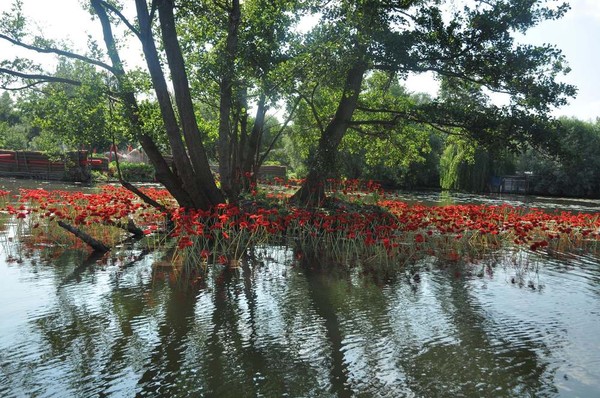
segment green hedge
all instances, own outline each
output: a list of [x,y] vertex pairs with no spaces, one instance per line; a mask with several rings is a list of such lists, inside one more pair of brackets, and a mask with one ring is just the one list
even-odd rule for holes
[[[123,179],[130,182],[151,182],[155,181],[155,173],[154,168],[150,165],[142,163],[133,163],[121,161],[119,163]],[[109,172],[111,176],[117,177],[118,175],[116,164],[116,162],[112,161],[109,166]]]

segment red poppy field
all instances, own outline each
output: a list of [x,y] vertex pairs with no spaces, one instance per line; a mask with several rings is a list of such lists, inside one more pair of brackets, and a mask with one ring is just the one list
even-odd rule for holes
[[339,261],[352,260],[360,263],[375,262],[402,264],[424,255],[432,255],[447,261],[472,260],[503,248],[511,247],[531,251],[564,251],[579,249],[595,251],[600,240],[600,221],[598,213],[552,213],[509,206],[467,205],[427,206],[402,202],[386,194],[373,182],[348,181],[329,181],[332,200],[326,207],[317,209],[294,207],[286,204],[290,183],[284,184],[280,181],[263,185],[239,205],[221,205],[207,212],[179,208],[165,189],[146,188],[143,192],[166,207],[167,212],[162,212],[142,202],[131,192],[121,187],[103,186],[95,193],[23,189],[16,195],[0,190],[0,225],[12,219],[16,226],[17,238],[25,245],[32,248],[51,245],[61,245],[89,250],[86,244],[56,225],[59,220],[71,225],[113,248],[128,238],[127,224],[133,222],[142,232],[149,247],[173,247],[172,264],[201,267],[216,263],[236,266],[250,248],[258,245],[281,244],[293,246],[299,258],[306,253],[320,253]]

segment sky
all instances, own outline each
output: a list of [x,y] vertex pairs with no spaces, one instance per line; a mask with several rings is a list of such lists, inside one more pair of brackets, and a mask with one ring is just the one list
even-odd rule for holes
[[[555,21],[547,21],[528,31],[524,37],[518,37],[520,42],[534,44],[551,43],[561,49],[572,71],[567,76],[561,77],[560,81],[578,86],[578,95],[568,105],[554,110],[552,115],[575,117],[582,120],[594,121],[600,117],[600,76],[598,72],[600,61],[600,0],[565,0],[571,5],[571,9],[562,19]],[[23,0],[25,14],[35,21],[38,28],[48,37],[56,39],[67,38],[77,46],[84,46],[87,41],[87,33],[91,34],[95,37],[100,37],[99,23],[91,21],[89,15],[79,7],[79,0]],[[438,84],[430,75],[411,76],[405,83],[409,90],[415,92],[425,92],[436,95]],[[0,0],[0,12],[7,10],[10,6],[12,0]],[[127,51],[136,57],[141,51],[136,48]],[[0,43],[0,52],[13,51]]]

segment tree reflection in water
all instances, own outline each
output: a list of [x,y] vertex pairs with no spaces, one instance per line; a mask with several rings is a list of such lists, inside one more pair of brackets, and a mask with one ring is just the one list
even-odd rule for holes
[[[552,313],[539,311],[544,300],[554,300],[554,296],[511,284],[509,270],[496,269],[506,277],[470,277],[460,263],[443,270],[433,260],[416,264],[411,273],[399,272],[377,277],[364,276],[356,269],[341,270],[328,264],[324,256],[292,264],[293,253],[284,247],[261,248],[263,261],[244,261],[238,270],[214,266],[199,283],[177,282],[152,276],[153,254],[126,269],[84,263],[80,255],[70,252],[52,260],[52,266],[27,259],[21,266],[0,262],[0,271],[11,285],[44,302],[22,303],[21,317],[3,321],[6,333],[0,334],[0,396],[29,395],[94,396],[209,396],[232,397],[259,396],[558,396],[570,386],[578,386],[583,393],[600,391],[592,369],[566,386],[558,383],[569,363],[564,363],[565,351],[578,344],[565,326],[568,304]],[[581,306],[595,306],[586,294],[597,299],[598,270],[585,278]],[[564,280],[564,274],[545,273],[549,293]],[[582,328],[592,328],[600,322],[592,317]],[[593,363],[593,359],[582,357],[579,368]],[[4,290],[0,298],[9,303],[12,293]],[[521,301],[532,307],[515,312]]]

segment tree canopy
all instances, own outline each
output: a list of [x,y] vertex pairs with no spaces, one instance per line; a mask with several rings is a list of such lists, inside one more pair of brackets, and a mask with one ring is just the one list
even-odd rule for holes
[[[0,60],[2,86],[11,89],[36,88],[42,83],[74,86],[82,113],[72,113],[73,126],[63,126],[76,134],[86,134],[87,129],[106,129],[101,114],[109,97],[117,100],[131,136],[139,141],[157,172],[157,176],[183,207],[206,208],[227,200],[236,201],[248,175],[252,177],[272,144],[264,141],[269,110],[284,111],[280,132],[292,129],[298,134],[305,134],[310,144],[306,181],[293,200],[305,204],[319,203],[325,198],[324,181],[338,170],[337,153],[344,147],[374,160],[389,147],[411,159],[421,156],[432,130],[467,137],[489,147],[518,149],[526,143],[543,143],[553,122],[548,113],[552,106],[562,106],[576,88],[558,81],[558,76],[569,71],[562,53],[552,45],[535,46],[516,43],[514,33],[526,31],[544,20],[563,17],[569,6],[553,0],[476,0],[460,3],[438,0],[340,0],[333,2],[306,1],[222,0],[209,1],[141,0],[124,1],[90,0],[85,2],[94,20],[102,25],[104,46],[92,41],[88,53],[78,54],[61,44],[28,34],[26,17],[21,12],[22,0],[18,0],[0,21],[0,39],[27,50],[55,54],[61,61],[57,70],[45,70],[30,59],[8,58]],[[433,72],[442,83],[441,96],[424,101],[403,92],[399,82],[410,73]],[[141,43],[146,64],[145,72],[124,70],[119,33],[123,31]],[[220,187],[216,183],[209,166],[210,146],[215,145],[220,174]],[[97,72],[99,76],[110,76],[90,84],[84,63]],[[308,19],[319,21],[305,33],[297,28],[299,22]],[[497,105],[489,98],[492,92],[506,97],[505,105]],[[173,154],[173,164],[165,162],[164,149]]]

